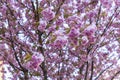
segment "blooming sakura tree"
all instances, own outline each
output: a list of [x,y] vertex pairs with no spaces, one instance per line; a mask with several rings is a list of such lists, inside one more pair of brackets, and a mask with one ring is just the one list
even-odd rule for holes
[[[120,68],[119,64],[120,52],[120,6],[120,0],[0,0],[0,60],[3,61],[4,68],[1,73],[4,73],[3,79],[6,80],[115,80],[113,79],[119,80]],[[11,77],[8,77],[7,73],[9,73]]]

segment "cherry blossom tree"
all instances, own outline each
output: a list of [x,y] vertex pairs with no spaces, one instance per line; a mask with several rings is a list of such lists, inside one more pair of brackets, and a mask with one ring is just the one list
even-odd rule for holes
[[[120,53],[120,13],[120,0],[0,0],[0,60],[3,61],[4,68],[1,73],[4,73],[3,79],[6,80],[110,80],[119,79],[120,69],[119,63]],[[11,77],[8,77],[7,73],[9,73]]]

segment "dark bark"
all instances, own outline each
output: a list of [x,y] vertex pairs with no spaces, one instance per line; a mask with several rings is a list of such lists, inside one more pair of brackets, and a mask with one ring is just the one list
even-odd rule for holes
[[98,80],[99,77],[108,69],[113,66],[113,64],[109,66],[105,69],[103,70],[99,73],[99,75],[93,80]]
[[115,80],[114,79],[118,74],[120,74],[120,71],[119,71],[116,73],[115,74],[111,79],[111,80]]
[[24,71],[24,80],[29,80],[28,73],[28,71]]
[[48,80],[47,75],[47,71],[46,66],[44,61],[41,65],[41,66],[43,73],[44,79],[42,80]]
[[86,65],[86,69],[85,76],[84,80],[87,80],[88,71],[89,65],[87,61]]
[[91,73],[90,80],[92,80],[93,76],[93,72],[94,66],[94,61],[92,59],[91,66]]

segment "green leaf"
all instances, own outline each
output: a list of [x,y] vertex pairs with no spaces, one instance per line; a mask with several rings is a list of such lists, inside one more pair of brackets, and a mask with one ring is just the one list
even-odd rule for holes
[[27,62],[31,59],[32,55],[28,53],[27,53],[25,57],[24,56],[24,61]]
[[54,42],[55,41],[57,37],[54,35],[53,34],[51,41],[52,42]]
[[5,32],[5,28],[0,28],[0,34],[4,34]]
[[34,72],[33,76],[34,75],[35,76],[39,76],[42,75],[38,72]]
[[39,9],[38,7],[38,12],[41,13],[41,11],[44,9],[40,7]]
[[70,28],[66,28],[65,30],[67,34],[70,32]]

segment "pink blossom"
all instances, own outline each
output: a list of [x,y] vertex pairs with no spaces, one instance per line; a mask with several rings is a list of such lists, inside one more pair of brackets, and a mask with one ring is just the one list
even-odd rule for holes
[[120,6],[120,1],[118,0],[114,0],[116,5],[116,6]]
[[63,19],[61,18],[56,21],[56,25],[61,25],[63,23]]
[[59,49],[63,47],[67,44],[67,37],[63,36],[58,36],[54,43],[54,46]]
[[80,34],[79,30],[74,28],[72,29],[71,30],[69,34],[69,37],[72,38],[78,37]]
[[45,20],[46,19],[48,21],[52,20],[55,16],[55,13],[50,9],[52,8],[47,8],[45,9],[44,9],[41,13]]
[[83,36],[82,39],[82,45],[86,45],[89,41],[87,37],[88,36]]
[[95,24],[91,24],[91,25],[87,27],[84,31],[84,34],[89,37],[96,35],[95,34],[96,29],[97,31],[97,26],[96,28]]
[[39,31],[44,32],[46,27],[46,23],[45,22],[41,22],[39,26],[38,25],[38,30],[41,30]]
[[32,56],[31,60],[26,63],[26,67],[30,69],[30,70],[34,69],[32,70],[37,70],[38,69],[40,64],[44,61],[44,58],[42,54],[37,52],[35,52]]

